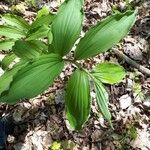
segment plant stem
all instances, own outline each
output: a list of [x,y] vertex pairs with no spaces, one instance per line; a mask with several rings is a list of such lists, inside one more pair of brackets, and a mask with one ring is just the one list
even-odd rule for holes
[[74,64],[74,66],[75,64],[77,68],[78,66],[78,68],[83,70],[82,66],[74,60],[68,59],[63,59],[63,60]]
[[92,77],[92,74],[87,70],[82,67],[79,63],[74,60],[66,59],[62,59],[65,61],[70,62],[74,64],[80,69],[87,73],[94,81],[95,79],[93,75]]

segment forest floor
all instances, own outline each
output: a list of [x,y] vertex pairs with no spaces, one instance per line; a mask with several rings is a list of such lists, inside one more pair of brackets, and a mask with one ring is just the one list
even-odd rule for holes
[[[71,65],[67,65],[66,68],[61,75],[49,89],[37,97],[28,101],[23,101],[12,106],[9,106],[4,104],[0,104],[0,116],[6,115],[13,118],[14,122],[15,122],[14,131],[7,139],[7,150],[46,150],[50,149],[55,150],[120,150],[150,150],[150,76],[141,72],[129,64],[123,59],[111,50],[99,55],[92,59],[88,59],[83,64],[89,69],[98,62],[108,61],[118,63],[124,67],[127,73],[126,77],[121,83],[113,85],[106,85],[109,95],[109,108],[112,114],[112,121],[114,129],[111,128],[98,111],[94,100],[93,99],[91,115],[88,121],[81,131],[79,132],[69,130],[67,126],[64,111],[64,103],[65,83],[75,67]],[[150,44],[149,46],[150,38],[150,2],[146,0],[142,2],[139,0],[132,1],[132,6],[138,9],[138,14],[136,22],[130,33],[126,36],[122,42],[113,48],[121,51],[126,55],[139,64],[149,69],[150,69]],[[84,9],[85,13],[85,18],[83,32],[86,32],[93,24],[111,14],[112,10],[117,8],[122,11],[126,8],[126,2],[122,0],[86,0]],[[56,12],[61,2],[60,0],[38,1],[36,8],[34,8],[29,0],[25,2],[19,1],[14,1],[4,0],[0,2],[0,10],[1,14],[8,13],[19,13],[25,18],[31,20],[36,16],[36,9],[40,9],[43,5],[47,5],[51,11]],[[6,54],[0,53],[0,60]],[[96,94],[92,92],[91,94]]]

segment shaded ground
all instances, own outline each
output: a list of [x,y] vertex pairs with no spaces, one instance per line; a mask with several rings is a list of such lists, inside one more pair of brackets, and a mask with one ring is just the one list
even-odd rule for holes
[[[66,82],[74,67],[70,65],[66,66],[66,68],[60,76],[58,80],[55,81],[54,85],[41,95],[31,100],[22,102],[14,106],[9,106],[2,104],[0,106],[0,115],[4,115],[7,114],[15,120],[15,126],[14,133],[8,137],[7,149],[24,150],[45,150],[49,148],[59,150],[59,149],[98,150],[136,150],[140,149],[145,150],[149,150],[150,148],[150,78],[140,72],[119,58],[111,51],[100,55],[92,59],[87,60],[82,64],[88,68],[89,68],[99,62],[103,62],[105,60],[113,62],[118,62],[126,68],[127,74],[126,78],[121,83],[112,86],[106,85],[110,96],[110,104],[109,106],[113,117],[112,122],[113,122],[114,130],[111,129],[108,124],[99,113],[95,101],[95,92],[90,92],[93,98],[91,116],[81,132],[70,131],[66,125],[66,123],[64,112],[64,83]],[[136,23],[129,35],[119,45],[113,47],[122,51],[134,60],[146,67],[150,69],[149,35],[150,28],[149,7],[148,0],[143,3],[137,2],[133,2],[135,6],[139,9],[139,15]],[[86,0],[85,9],[85,13],[86,17],[84,23],[84,31],[86,32],[91,25],[104,18],[111,13],[112,8],[115,6],[122,10],[126,8],[123,1],[116,0],[112,1],[104,0]],[[35,14],[35,10],[31,7],[27,7],[27,8],[17,11],[20,15],[24,15],[29,20],[33,18]],[[55,1],[45,2],[41,1],[38,5],[39,8],[45,3],[54,11],[56,11],[60,3]],[[8,1],[2,1],[0,8],[1,13],[9,12],[12,4]],[[16,2],[17,6],[20,2],[20,1]],[[5,54],[0,54],[1,56]]]

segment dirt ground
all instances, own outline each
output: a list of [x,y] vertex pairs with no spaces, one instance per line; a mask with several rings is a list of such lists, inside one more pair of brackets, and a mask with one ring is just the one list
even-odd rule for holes
[[[82,131],[78,132],[69,130],[67,124],[64,112],[64,103],[65,83],[72,72],[74,68],[74,66],[67,64],[60,76],[50,88],[42,94],[35,98],[17,103],[16,105],[10,106],[4,104],[0,104],[0,116],[6,115],[14,120],[14,130],[12,134],[8,136],[7,143],[7,150],[46,150],[50,149],[55,150],[128,150],[150,150],[150,76],[144,74],[129,64],[123,59],[117,56],[115,52],[111,50],[86,61],[82,64],[88,68],[90,68],[97,63],[105,61],[118,62],[124,67],[127,73],[126,78],[121,83],[113,85],[106,85],[109,95],[109,107],[112,114],[112,121],[114,129],[111,129],[109,125],[98,111],[94,96],[95,92],[90,92],[93,97],[91,116]],[[150,2],[147,0],[143,1],[137,0],[134,1],[130,0],[131,6],[138,9],[138,14],[136,23],[128,35],[118,45],[113,47],[112,49],[117,49],[121,51],[137,63],[149,69],[150,69],[150,21]],[[84,9],[85,13],[83,32],[86,32],[90,27],[110,14],[114,9],[118,9],[121,11],[125,11],[127,1],[119,0],[86,0]],[[31,21],[32,21],[36,14],[36,9],[40,9],[43,5],[47,5],[51,11],[56,12],[62,1],[61,0],[37,1],[36,8],[27,0],[25,2],[20,1],[0,0],[0,10],[1,14],[8,13],[6,12],[16,13]],[[0,55],[0,59],[6,55],[1,52]],[[21,10],[17,10],[12,6],[17,6]]]

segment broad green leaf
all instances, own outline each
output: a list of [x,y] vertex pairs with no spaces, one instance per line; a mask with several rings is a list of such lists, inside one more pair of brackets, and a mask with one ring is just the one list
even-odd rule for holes
[[41,9],[37,12],[37,18],[41,18],[42,16],[50,14],[49,13],[49,7],[45,5],[46,6],[41,7],[43,8]]
[[102,64],[98,64],[94,69],[92,72],[93,75],[102,82],[105,83],[111,84],[118,83],[124,78],[126,74],[123,67],[118,64],[110,63],[100,63]]
[[10,86],[9,91],[3,93],[0,99],[0,101],[13,104],[22,99],[28,98],[26,99],[32,98],[43,92],[45,90],[52,84],[54,80],[60,73],[61,72],[64,65],[61,58],[58,55],[54,54],[50,54],[48,55],[43,55],[37,60],[30,63],[23,68],[16,74],[14,79]]
[[108,17],[104,20],[98,23],[97,25],[90,29],[80,41],[76,49],[75,54],[75,59],[77,59],[78,60],[96,56],[98,54],[102,52],[104,52],[111,48],[111,47],[119,42],[123,37],[127,35],[130,29],[133,25],[136,19],[136,11],[126,11],[128,12],[114,14]]
[[7,15],[2,16],[2,18],[8,25],[17,27],[17,28],[21,30],[28,31],[30,27],[30,26],[27,21],[25,21],[22,17],[9,14],[5,14]]
[[3,70],[4,70],[8,69],[10,64],[16,59],[14,58],[16,58],[18,57],[14,54],[13,53],[6,55],[2,60],[1,65]]
[[49,14],[41,16],[40,18],[36,18],[36,20],[32,23],[31,28],[32,29],[43,26],[44,25],[46,25],[47,26],[51,24],[53,20],[55,15],[51,13],[49,13]]
[[29,31],[27,36],[26,40],[34,40],[42,38],[47,36],[48,32],[50,29],[48,26],[44,25],[43,26],[32,29]]
[[32,45],[36,45],[39,49],[41,49],[43,53],[49,52],[48,51],[48,45],[42,41],[38,40],[31,40],[30,42],[34,44]]
[[108,108],[108,96],[107,92],[100,81],[98,80],[93,81],[95,82],[95,87],[96,95],[96,99],[98,106],[104,117],[104,118],[108,120],[111,125],[111,115]]
[[84,124],[87,120],[89,116],[90,112],[90,89],[88,75],[84,72],[78,69],[72,74],[72,75],[69,80],[67,85],[66,94],[65,104],[66,110],[66,116],[70,124],[73,129],[80,130]]
[[0,36],[4,36],[12,39],[16,39],[25,37],[26,33],[25,35],[25,32],[20,30],[15,27],[9,26],[0,25]]
[[19,70],[26,65],[27,65],[27,62],[23,62],[25,61],[21,62],[20,62],[13,67],[13,69],[10,69],[5,72],[0,78],[0,98],[2,93],[3,92],[5,91],[8,90],[10,85],[13,80],[14,77]]
[[9,40],[4,40],[0,41],[0,51],[3,50],[7,51],[11,49],[12,49],[13,44],[14,46],[15,40],[11,39],[7,39]]
[[57,15],[54,20],[52,24],[52,28],[53,40],[50,50],[63,56],[69,52],[77,39],[79,37],[82,25],[83,17],[82,7],[83,5],[83,0],[66,0],[62,5],[59,10]]
[[26,59],[32,59],[40,57],[40,56],[43,52],[43,50],[44,46],[43,48],[44,43],[38,40],[28,41],[23,41],[19,40],[15,42],[15,44],[12,49],[13,51],[18,57]]

